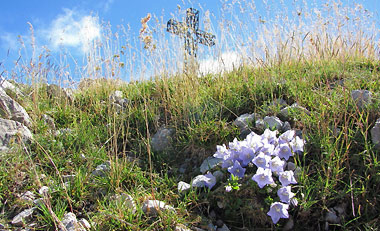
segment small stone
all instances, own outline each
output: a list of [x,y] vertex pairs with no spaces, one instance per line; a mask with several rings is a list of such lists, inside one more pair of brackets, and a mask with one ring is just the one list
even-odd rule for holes
[[256,121],[256,126],[255,124],[256,129],[261,130],[259,131],[264,131],[266,129],[266,125],[263,119],[260,119]]
[[79,220],[79,224],[84,228],[89,230],[90,228],[91,230],[91,225],[90,224],[86,219],[82,218]]
[[30,208],[32,209],[27,209],[23,211],[17,215],[12,219],[12,225],[17,226],[25,226],[27,221],[32,217],[33,213],[36,208]]
[[218,219],[216,222],[216,224],[219,228],[223,227],[224,223],[222,220]]
[[62,223],[65,227],[67,231],[85,231],[85,228],[81,227],[81,226],[77,220],[76,215],[73,213],[70,212],[65,214],[62,220]]
[[287,121],[285,121],[282,127],[282,132],[287,132],[285,131],[291,130],[291,126],[289,122]]
[[230,231],[230,229],[224,224],[222,227],[217,229],[217,231]]
[[171,148],[172,141],[174,133],[174,129],[166,128],[160,128],[155,135],[154,134],[151,140],[151,147],[154,152],[159,152],[164,151]]
[[23,193],[20,198],[20,200],[21,200],[27,203],[32,203],[33,201],[34,199],[35,201],[35,196],[33,192],[29,191],[28,191],[24,193]]
[[48,189],[50,188],[46,186],[42,186],[39,190],[39,194],[44,196],[48,194],[50,189]]
[[208,157],[208,158],[204,160],[200,167],[200,171],[201,173],[205,173],[210,170],[217,166],[218,165],[224,160],[220,158],[210,157]]
[[345,214],[346,208],[346,204],[344,203],[341,204],[336,206],[334,206],[334,210],[338,213],[339,216],[343,216]]
[[217,204],[218,208],[222,209],[225,208],[225,203],[221,201],[217,201]]
[[293,230],[294,226],[294,221],[292,217],[290,217],[284,226],[282,230],[284,231],[288,231]]
[[212,173],[214,177],[215,177],[217,182],[221,181],[224,177],[224,176],[223,172],[222,172],[218,170]]
[[326,214],[325,218],[325,222],[326,221],[331,224],[338,224],[340,223],[340,219],[336,214],[334,209],[332,208],[330,208]]
[[177,224],[175,228],[175,231],[191,231],[191,229],[190,229],[185,226],[181,224]]
[[296,103],[295,103],[290,106],[284,107],[286,108],[281,109],[280,113],[278,115],[283,121],[287,121],[291,118],[289,117],[292,112],[296,113],[300,113],[300,112],[304,113],[308,115],[310,115],[310,112],[305,108],[301,106],[300,106]]
[[147,200],[143,203],[142,208],[143,211],[146,215],[154,217],[157,216],[159,211],[168,211],[168,210],[176,212],[174,208],[170,206],[165,204],[164,202],[157,200]]
[[96,168],[92,173],[94,176],[105,177],[107,172],[111,171],[110,170],[110,161],[108,161],[104,163],[97,166]]
[[178,192],[180,193],[188,191],[190,188],[191,187],[190,184],[186,183],[187,182],[180,181],[178,184]]
[[43,198],[39,198],[33,201],[34,205],[35,205],[39,208],[41,208],[43,204],[44,206],[44,203],[45,205],[44,200]]
[[380,150],[380,117],[376,122],[373,128],[370,130],[372,143],[374,144],[376,149]]
[[50,127],[50,128],[54,130],[56,129],[54,121],[54,119],[50,116],[46,114],[43,114],[42,117],[43,120],[46,125]]
[[207,230],[210,231],[216,231],[217,229],[217,227],[211,223],[209,223],[207,227]]
[[351,92],[351,96],[354,101],[356,105],[359,109],[363,109],[371,103],[372,99],[372,92],[371,92],[367,90],[354,90]]
[[84,160],[86,159],[86,156],[82,153],[81,152],[80,157],[83,161]]
[[111,196],[110,199],[116,201],[131,210],[132,213],[135,213],[137,208],[132,196],[128,194],[124,193],[121,193],[121,194]]
[[255,121],[256,116],[255,113],[250,114],[246,113],[246,114],[241,115],[237,118],[236,119],[233,123],[233,125],[237,126],[241,130],[246,129],[253,126],[251,126]]
[[266,116],[264,119],[264,122],[266,126],[266,128],[278,130],[282,130],[281,129],[283,125],[283,122],[278,118],[274,116],[269,116],[271,117]]
[[287,166],[287,170],[292,171],[294,171],[296,169],[296,165],[292,162],[288,161],[290,162],[288,162],[286,168]]

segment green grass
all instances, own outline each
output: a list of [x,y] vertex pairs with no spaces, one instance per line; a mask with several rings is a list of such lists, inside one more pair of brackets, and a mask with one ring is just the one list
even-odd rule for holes
[[[192,190],[183,194],[177,192],[177,185],[180,180],[188,182],[198,174],[197,169],[204,159],[215,154],[216,145],[227,144],[241,134],[233,122],[240,114],[255,113],[261,117],[278,114],[279,107],[269,105],[277,99],[284,99],[289,105],[296,103],[310,111],[310,115],[300,112],[292,113],[291,127],[302,131],[306,142],[305,153],[294,160],[301,169],[298,183],[294,188],[299,205],[290,210],[295,230],[324,230],[324,217],[328,209],[337,205],[345,204],[346,213],[340,225],[330,226],[331,230],[377,230],[380,225],[380,171],[379,152],[371,142],[370,130],[380,115],[380,67],[376,29],[363,32],[359,26],[354,37],[343,30],[327,29],[322,19],[315,22],[315,29],[301,27],[291,34],[277,40],[275,48],[271,48],[275,32],[261,31],[258,37],[266,38],[267,42],[263,49],[253,44],[243,50],[246,55],[244,64],[228,72],[196,76],[193,71],[174,73],[153,62],[154,68],[159,74],[153,79],[121,84],[111,79],[99,79],[97,83],[74,90],[74,101],[49,96],[43,80],[31,78],[31,85],[19,85],[25,94],[21,97],[8,93],[23,105],[34,121],[33,127],[34,139],[30,144],[15,145],[10,153],[0,153],[0,223],[8,225],[15,215],[32,205],[21,201],[18,196],[29,190],[36,193],[43,186],[49,186],[50,192],[44,203],[34,215],[35,230],[57,230],[58,222],[66,212],[74,212],[78,218],[84,218],[93,223],[92,230],[174,230],[176,224],[183,224],[189,227],[207,227],[207,218],[213,210],[227,225],[232,230],[279,230],[286,224],[285,218],[275,226],[266,214],[273,199],[261,191],[248,176],[255,173],[249,171],[245,180],[241,180],[240,191],[225,192],[223,183],[218,183],[213,190]],[[149,142],[159,128],[164,126],[175,130],[172,148],[162,152],[153,152]],[[154,218],[146,216],[140,206],[147,199],[161,200],[174,207],[176,212],[163,212]],[[358,89],[368,90],[373,93],[373,101],[365,109],[359,109],[351,98],[351,91]],[[109,96],[116,90],[120,90],[129,101],[126,107],[121,111],[110,103]],[[122,193],[131,194],[138,208],[134,214],[125,204],[113,200],[114,196]],[[42,64],[21,69],[21,73],[28,77],[47,70],[43,56],[34,62]],[[102,177],[91,175],[97,166],[108,161],[111,169]],[[335,25],[346,21],[330,12],[325,18]],[[42,119],[44,114],[53,117],[56,130],[52,130]],[[228,32],[237,41],[251,34],[240,34],[239,28]],[[186,173],[181,175],[178,170],[185,161],[189,163]],[[280,32],[292,27],[292,20],[280,25]],[[85,68],[102,68],[103,63],[93,63],[89,62]],[[108,65],[119,67],[114,73],[123,73],[115,60]],[[64,185],[64,175],[76,175]],[[241,45],[224,42],[232,48],[242,49]],[[363,17],[363,28],[368,21],[359,11],[358,16]],[[153,51],[149,50],[152,60],[158,60]],[[101,53],[107,58],[113,51]],[[271,26],[262,22],[261,29]],[[225,205],[222,210],[218,205],[221,201]],[[133,61],[122,61],[128,66]],[[304,22],[311,22],[305,15]],[[90,74],[82,78],[95,77]],[[264,57],[254,56],[261,53]]]
[[[59,219],[65,211],[73,211],[96,223],[95,230],[172,230],[176,223],[200,225],[202,215],[206,216],[210,209],[214,209],[232,229],[260,227],[274,228],[266,215],[268,204],[253,184],[243,185],[240,191],[231,194],[218,190],[207,192],[195,191],[185,195],[178,194],[176,186],[180,180],[190,180],[196,173],[183,176],[176,171],[186,158],[192,158],[199,167],[202,160],[215,152],[216,145],[228,142],[239,135],[239,131],[231,124],[238,114],[256,112],[262,116],[275,113],[275,109],[264,106],[269,102],[282,97],[289,103],[296,102],[310,111],[311,115],[299,114],[292,122],[292,126],[303,131],[307,141],[306,152],[295,161],[303,170],[296,189],[299,206],[289,211],[295,221],[295,228],[309,227],[314,229],[316,224],[323,225],[322,218],[328,208],[346,202],[346,215],[341,225],[342,229],[372,230],[379,225],[379,200],[380,166],[378,154],[370,140],[369,130],[379,116],[379,100],[375,99],[365,110],[358,110],[351,99],[350,92],[355,89],[367,89],[376,94],[380,91],[380,72],[367,67],[378,65],[377,61],[365,60],[366,66],[360,59],[347,62],[334,61],[291,65],[268,68],[243,68],[224,75],[197,79],[192,90],[183,85],[183,79],[177,78],[130,84],[120,88],[131,102],[123,113],[118,113],[107,101],[107,97],[116,87],[107,86],[96,89],[77,91],[74,102],[69,103],[39,95],[37,110],[33,110],[33,101],[27,109],[36,122],[44,112],[54,117],[56,129],[71,129],[57,134],[49,131],[46,124],[39,122],[34,125],[35,139],[25,153],[21,149],[4,155],[1,162],[1,194],[4,220],[11,219],[21,209],[28,206],[19,204],[16,195],[29,190],[36,192],[44,184],[52,189],[48,204]],[[131,194],[139,206],[147,197],[162,200],[175,207],[177,213],[164,213],[153,219],[146,217],[138,206],[137,212],[133,214],[122,205],[108,199],[113,195],[121,192]],[[152,153],[152,163],[148,161],[148,138],[162,125],[176,129],[173,148],[165,153]],[[42,207],[37,215],[37,230],[54,230],[56,225],[49,210]],[[90,174],[96,166],[110,160],[110,172],[104,177],[95,177]],[[63,187],[62,175],[76,175],[67,187]],[[225,210],[217,209],[216,202],[223,199],[226,204]],[[344,80],[344,86],[331,85],[338,80]],[[281,221],[279,227],[286,222]]]

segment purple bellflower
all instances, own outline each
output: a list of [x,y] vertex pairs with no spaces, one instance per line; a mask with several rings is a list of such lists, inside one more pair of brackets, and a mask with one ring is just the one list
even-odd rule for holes
[[289,206],[290,205],[279,202],[275,202],[271,204],[270,210],[267,214],[271,217],[274,224],[276,224],[279,220],[281,218],[289,218],[288,210]]
[[262,152],[261,152],[251,161],[258,167],[264,168],[264,169],[269,167],[269,163],[271,159],[271,157],[267,155],[266,155]]
[[282,186],[286,186],[290,184],[297,184],[297,181],[295,180],[294,173],[293,171],[282,171],[284,172],[279,172],[279,181],[281,182]]
[[272,177],[272,173],[270,169],[266,169],[259,167],[257,170],[256,174],[252,177],[252,181],[253,180],[257,183],[260,188],[262,188],[266,185],[268,185],[274,183],[274,181]]
[[291,186],[283,186],[285,187],[281,187],[277,192],[277,194],[282,202],[289,204],[291,199],[292,198],[294,197],[294,193],[291,192]]
[[240,163],[236,160],[235,160],[234,164],[232,164],[234,165],[228,168],[228,172],[229,172],[235,176],[240,177],[238,178],[243,178],[244,176],[244,172],[245,174],[246,169],[241,167]]

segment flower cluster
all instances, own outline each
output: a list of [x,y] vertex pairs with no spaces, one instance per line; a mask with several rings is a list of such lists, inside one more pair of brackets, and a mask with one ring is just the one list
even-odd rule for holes
[[[295,135],[295,130],[289,130],[277,137],[277,131],[272,131],[267,128],[261,136],[253,132],[248,135],[245,140],[239,141],[235,138],[234,141],[229,143],[228,148],[224,145],[218,145],[214,157],[222,159],[222,168],[226,168],[233,178],[243,178],[248,166],[254,164],[257,168],[256,174],[251,179],[256,182],[261,189],[268,185],[276,187],[276,182],[280,181],[281,187],[278,189],[277,194],[281,202],[275,202],[271,204],[270,210],[267,214],[272,218],[273,223],[277,223],[280,218],[289,218],[288,210],[291,199],[295,196],[291,191],[291,184],[297,184],[293,170],[284,170],[290,157],[299,152],[303,152],[304,140]],[[227,192],[231,190],[231,184],[226,187]]]

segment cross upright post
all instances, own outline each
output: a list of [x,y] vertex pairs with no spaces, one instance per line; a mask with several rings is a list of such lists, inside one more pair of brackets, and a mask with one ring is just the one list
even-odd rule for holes
[[171,19],[167,22],[167,31],[174,34],[184,37],[184,44],[186,53],[185,56],[185,65],[187,60],[187,54],[191,56],[195,59],[197,57],[198,43],[208,46],[215,46],[215,35],[201,30],[199,28],[199,11],[193,8],[188,8],[186,12],[186,22],[178,22],[177,20]]

